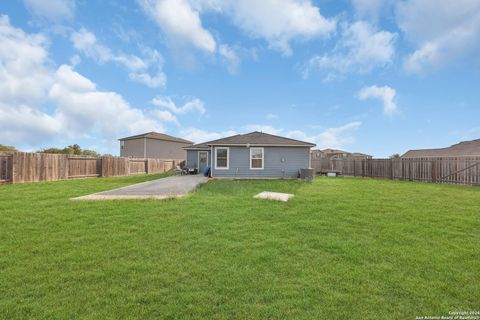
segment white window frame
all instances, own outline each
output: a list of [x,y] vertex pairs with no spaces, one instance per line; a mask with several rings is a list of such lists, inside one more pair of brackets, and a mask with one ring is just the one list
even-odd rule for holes
[[[265,158],[264,148],[262,147],[251,147],[250,150],[250,155],[249,160],[250,164],[250,170],[264,170],[264,166]],[[262,153],[262,159],[261,157],[262,163],[262,164],[261,168],[253,168],[252,165],[252,150],[255,149],[261,149]]]
[[207,155],[207,166],[209,166],[209,162],[208,151],[205,151],[201,150],[203,151],[198,151],[197,158],[197,168],[199,171],[200,165],[200,153],[206,153]]
[[[218,170],[229,170],[229,156],[230,152],[229,151],[229,147],[216,147],[215,146],[214,151],[215,169]],[[227,150],[227,166],[225,167],[218,167],[217,164],[217,150]]]

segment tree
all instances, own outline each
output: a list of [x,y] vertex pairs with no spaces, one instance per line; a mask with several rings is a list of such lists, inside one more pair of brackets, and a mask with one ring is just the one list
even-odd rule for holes
[[38,151],[40,153],[62,154],[77,155],[81,155],[97,157],[100,156],[96,151],[87,149],[83,150],[81,148],[78,144],[74,144],[66,147],[62,149],[58,148],[49,148]]
[[17,151],[17,149],[15,147],[6,145],[0,144],[0,152],[5,152],[9,153]]
[[47,149],[42,149],[36,152],[41,153],[58,154],[63,154],[65,149],[53,148],[45,148]]
[[401,156],[397,153],[393,154],[390,156],[390,159],[399,159],[400,157]]
[[81,154],[87,156],[99,157],[101,155],[96,152],[97,151],[92,150],[84,149]]

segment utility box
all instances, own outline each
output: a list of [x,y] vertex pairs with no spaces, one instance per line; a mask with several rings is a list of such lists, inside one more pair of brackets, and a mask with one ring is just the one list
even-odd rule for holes
[[314,169],[310,168],[308,169],[304,168],[306,169],[300,169],[300,179],[306,180],[310,181],[313,180],[314,176]]

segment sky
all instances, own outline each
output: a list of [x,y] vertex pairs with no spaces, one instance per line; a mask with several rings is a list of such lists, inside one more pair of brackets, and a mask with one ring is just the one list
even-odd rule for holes
[[0,5],[0,143],[26,151],[77,144],[84,148],[117,155],[119,150],[118,138],[151,131],[158,131],[191,140],[197,143],[256,130],[316,143],[318,148],[336,148],[383,157],[413,149],[449,146],[460,141],[480,138],[480,1],[476,0],[317,0],[140,0],[136,1],[40,0],[1,0]]

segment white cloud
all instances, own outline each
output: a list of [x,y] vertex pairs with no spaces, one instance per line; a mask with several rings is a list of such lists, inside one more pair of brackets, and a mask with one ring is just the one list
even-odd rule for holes
[[359,100],[375,99],[380,100],[383,104],[383,112],[388,115],[391,115],[397,112],[397,106],[395,100],[396,94],[396,90],[388,86],[379,87],[375,85],[367,87],[361,89],[357,96]]
[[271,48],[281,51],[284,55],[289,55],[292,53],[290,42],[294,40],[310,39],[320,36],[327,36],[335,30],[336,22],[321,15],[320,9],[309,0],[265,0],[261,1],[251,0],[244,0],[242,1],[228,1],[229,5],[227,11],[233,18],[235,24],[251,36],[264,39],[268,42]]
[[290,43],[295,40],[304,40],[328,35],[335,30],[336,22],[332,19],[328,19],[321,15],[320,9],[309,0],[265,0],[261,1],[251,0],[226,0],[222,1],[214,0],[138,0],[146,12],[156,21],[171,43],[184,45],[189,44],[197,48],[210,53],[215,52],[217,46],[212,34],[203,27],[200,17],[202,13],[209,11],[224,15],[230,18],[236,26],[252,37],[264,39],[270,47],[289,56],[292,52]]
[[266,125],[251,125],[243,127],[247,131],[260,131],[276,135],[280,135],[299,140],[315,143],[317,148],[341,148],[356,141],[353,133],[361,126],[361,122],[356,121],[345,124],[339,127],[327,128],[317,133],[309,134],[301,130],[287,130]]
[[397,22],[400,28],[405,34],[406,38],[416,45],[417,49],[406,58],[404,66],[407,71],[415,73],[421,73],[432,68],[437,68],[449,63],[459,61],[467,56],[478,56],[480,52],[480,43],[477,38],[480,31],[480,2],[476,0],[460,0],[456,1],[442,0],[409,0],[398,3],[396,7]]
[[163,122],[168,122],[173,123],[177,125],[179,125],[178,119],[177,119],[175,115],[174,115],[170,112],[166,110],[157,110],[159,109],[152,111],[152,115],[156,117],[158,119]]
[[74,55],[70,58],[70,61],[71,65],[75,67],[76,66],[81,62],[81,59],[79,55],[76,54]]
[[215,52],[216,48],[216,42],[210,32],[205,29],[202,25],[199,12],[193,8],[187,0],[138,0],[146,13],[152,17],[166,35],[170,43],[175,46],[180,46],[191,45],[201,50],[211,53]]
[[362,21],[358,21],[345,27],[342,33],[342,37],[339,41],[336,48],[332,54],[316,55],[309,60],[303,74],[304,78],[308,78],[311,71],[315,69],[325,70],[330,72],[327,78],[335,78],[340,74],[344,74],[352,72],[359,73],[364,73],[369,72],[375,68],[386,66],[391,63],[395,53],[395,48],[396,34],[386,31],[377,31],[373,26],[366,22]]
[[198,143],[219,139],[225,137],[234,135],[239,134],[237,131],[231,130],[216,132],[206,131],[201,129],[195,128],[188,128],[180,131],[180,136],[188,140]]
[[351,144],[355,142],[354,132],[361,126],[361,122],[356,121],[345,124],[339,127],[327,128],[322,131],[321,132],[309,135],[301,130],[294,130],[285,132],[285,136],[295,139],[315,143],[317,148],[321,149],[328,148],[334,148],[339,149],[343,148],[347,145]]
[[[75,48],[85,55],[101,64],[109,62],[115,62],[124,66],[129,72],[129,78],[134,81],[144,84],[152,88],[163,88],[166,84],[166,76],[161,70],[163,59],[158,51],[149,49],[144,50],[145,58],[141,58],[135,55],[128,55],[121,53],[115,54],[107,47],[99,43],[95,35],[83,27],[77,32],[71,33],[71,40]],[[155,75],[151,75],[148,71],[152,68],[156,70]]]
[[73,70],[72,66],[63,65],[56,69],[51,64],[46,47],[47,42],[44,36],[27,34],[23,30],[13,27],[6,16],[0,16],[0,126],[2,130],[2,141],[14,145],[28,145],[43,146],[50,141],[58,141],[69,137],[76,138],[93,135],[97,141],[103,141],[107,144],[116,144],[115,139],[121,135],[163,129],[162,123],[154,120],[140,109],[133,108],[118,93],[98,90],[95,83]]
[[315,143],[317,148],[342,148],[355,142],[354,132],[359,129],[362,123],[358,121],[354,121],[338,127],[327,128],[317,133],[312,134],[308,134],[300,130],[287,130],[266,125],[261,125],[257,124],[244,126],[239,131],[231,130],[215,132],[207,131],[196,128],[188,128],[180,131],[180,135],[186,139],[199,143],[219,139],[224,137],[236,135],[242,133],[247,133],[253,131],[260,131],[271,134],[285,136],[294,139]]
[[335,148],[340,149],[347,145],[355,142],[355,139],[352,133],[357,130],[361,126],[361,122],[357,121],[354,121],[339,127],[329,128],[326,129],[317,136],[315,140],[318,148]]
[[118,133],[123,131],[130,132],[139,132],[163,128],[148,117],[140,110],[133,108],[118,94],[114,92],[110,92],[98,91],[95,84],[91,81],[73,70],[71,66],[61,65],[55,73],[55,83],[51,88],[47,97],[57,106],[57,117],[65,128],[64,130],[79,134],[83,132],[99,132],[102,136],[114,139]]
[[41,34],[28,35],[20,29],[13,28],[10,24],[8,16],[1,15],[0,18],[0,96],[2,102],[10,104],[29,104],[42,98],[52,81],[51,75],[44,63],[47,59],[48,53],[45,47],[47,44],[47,39]]
[[141,83],[151,88],[164,88],[166,85],[166,75],[162,72],[158,72],[157,75],[152,76],[148,73],[144,72],[139,72],[135,73],[131,73],[129,74],[129,78],[134,81]]
[[230,74],[236,74],[238,71],[241,62],[240,58],[235,50],[231,47],[227,45],[221,45],[219,48],[219,53],[220,55],[226,63],[227,65],[227,70],[228,70]]
[[47,0],[49,1],[41,0],[24,0],[24,3],[27,8],[33,15],[41,17],[56,22],[63,20],[70,20],[74,17],[75,4],[75,0]]
[[157,97],[152,100],[152,103],[157,106],[165,108],[171,111],[176,114],[184,114],[190,112],[196,112],[203,115],[206,111],[203,103],[200,99],[196,98],[186,102],[183,106],[177,106],[170,97]]

